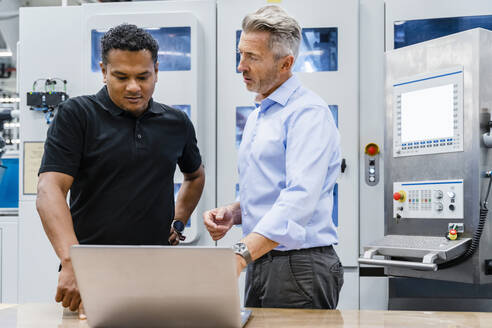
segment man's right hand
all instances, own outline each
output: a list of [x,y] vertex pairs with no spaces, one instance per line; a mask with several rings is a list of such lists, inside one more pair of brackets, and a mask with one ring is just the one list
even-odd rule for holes
[[63,261],[61,270],[59,274],[58,284],[57,291],[55,298],[56,302],[61,302],[64,308],[68,308],[72,311],[78,310],[81,302],[81,298],[76,281],[71,261]]
[[205,226],[213,240],[216,241],[224,237],[226,233],[230,230],[234,223],[232,210],[228,207],[220,207],[222,208],[217,208],[207,211],[203,214],[204,222]]

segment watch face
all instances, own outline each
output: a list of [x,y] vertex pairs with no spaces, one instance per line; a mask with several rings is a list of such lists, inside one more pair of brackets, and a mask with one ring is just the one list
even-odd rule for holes
[[185,227],[183,222],[178,220],[176,220],[173,222],[173,226],[174,230],[180,233],[184,230],[184,226]]
[[237,253],[241,253],[245,251],[246,249],[246,245],[243,243],[236,243],[233,247],[235,252]]

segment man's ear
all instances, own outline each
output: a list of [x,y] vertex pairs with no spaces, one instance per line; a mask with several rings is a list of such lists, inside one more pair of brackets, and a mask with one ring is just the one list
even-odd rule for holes
[[107,77],[106,79],[107,71],[106,66],[102,61],[100,62],[99,63],[103,77],[103,83],[107,83]]
[[294,62],[294,56],[290,55],[288,55],[282,59],[281,70],[284,71],[289,71],[293,68]]

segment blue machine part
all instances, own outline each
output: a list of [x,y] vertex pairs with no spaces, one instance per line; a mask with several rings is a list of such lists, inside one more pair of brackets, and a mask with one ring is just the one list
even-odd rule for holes
[[186,104],[184,105],[174,105],[170,106],[176,109],[180,110],[187,114],[188,117],[191,121],[191,105],[186,105]]
[[434,39],[456,33],[475,28],[482,28],[492,30],[492,15],[483,15],[479,16],[475,16],[455,17],[443,18],[423,19],[394,22],[394,48],[396,49]]
[[18,208],[19,200],[19,158],[5,158],[0,161],[5,168],[1,169],[4,173],[2,178],[2,173],[0,170],[0,208]]
[[[338,71],[338,28],[334,27],[330,27],[328,28],[302,28],[302,38],[299,51],[299,54],[293,69],[294,72],[305,72]],[[242,30],[236,30],[236,49],[238,46]],[[240,55],[237,51],[236,58],[236,73],[240,59]]]
[[254,111],[255,107],[256,106],[239,106],[237,107],[236,108],[236,148],[239,148],[241,142],[244,129],[246,123],[249,115]]
[[[159,71],[187,71],[191,70],[191,27],[163,27],[159,28],[145,28],[145,30],[151,34],[155,38],[159,45],[158,57],[159,67]],[[91,30],[91,68],[94,73],[100,71],[99,63],[101,60],[101,39],[106,31]]]
[[[178,193],[180,188],[182,184],[180,183],[175,183],[174,186],[174,200],[176,203]],[[188,220],[187,225],[186,223],[186,227],[190,227],[191,225],[191,220]]]

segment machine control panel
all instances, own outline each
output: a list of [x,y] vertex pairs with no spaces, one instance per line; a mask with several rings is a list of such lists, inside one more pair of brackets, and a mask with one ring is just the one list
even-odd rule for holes
[[456,180],[439,180],[427,181],[393,182],[393,217],[400,219],[410,218],[429,219],[464,219],[464,211],[463,180]]
[[365,164],[365,177],[366,183],[370,186],[374,186],[378,184],[380,175],[380,165],[379,163],[380,159],[380,155],[379,146],[374,143],[368,143],[365,148],[364,160]]

